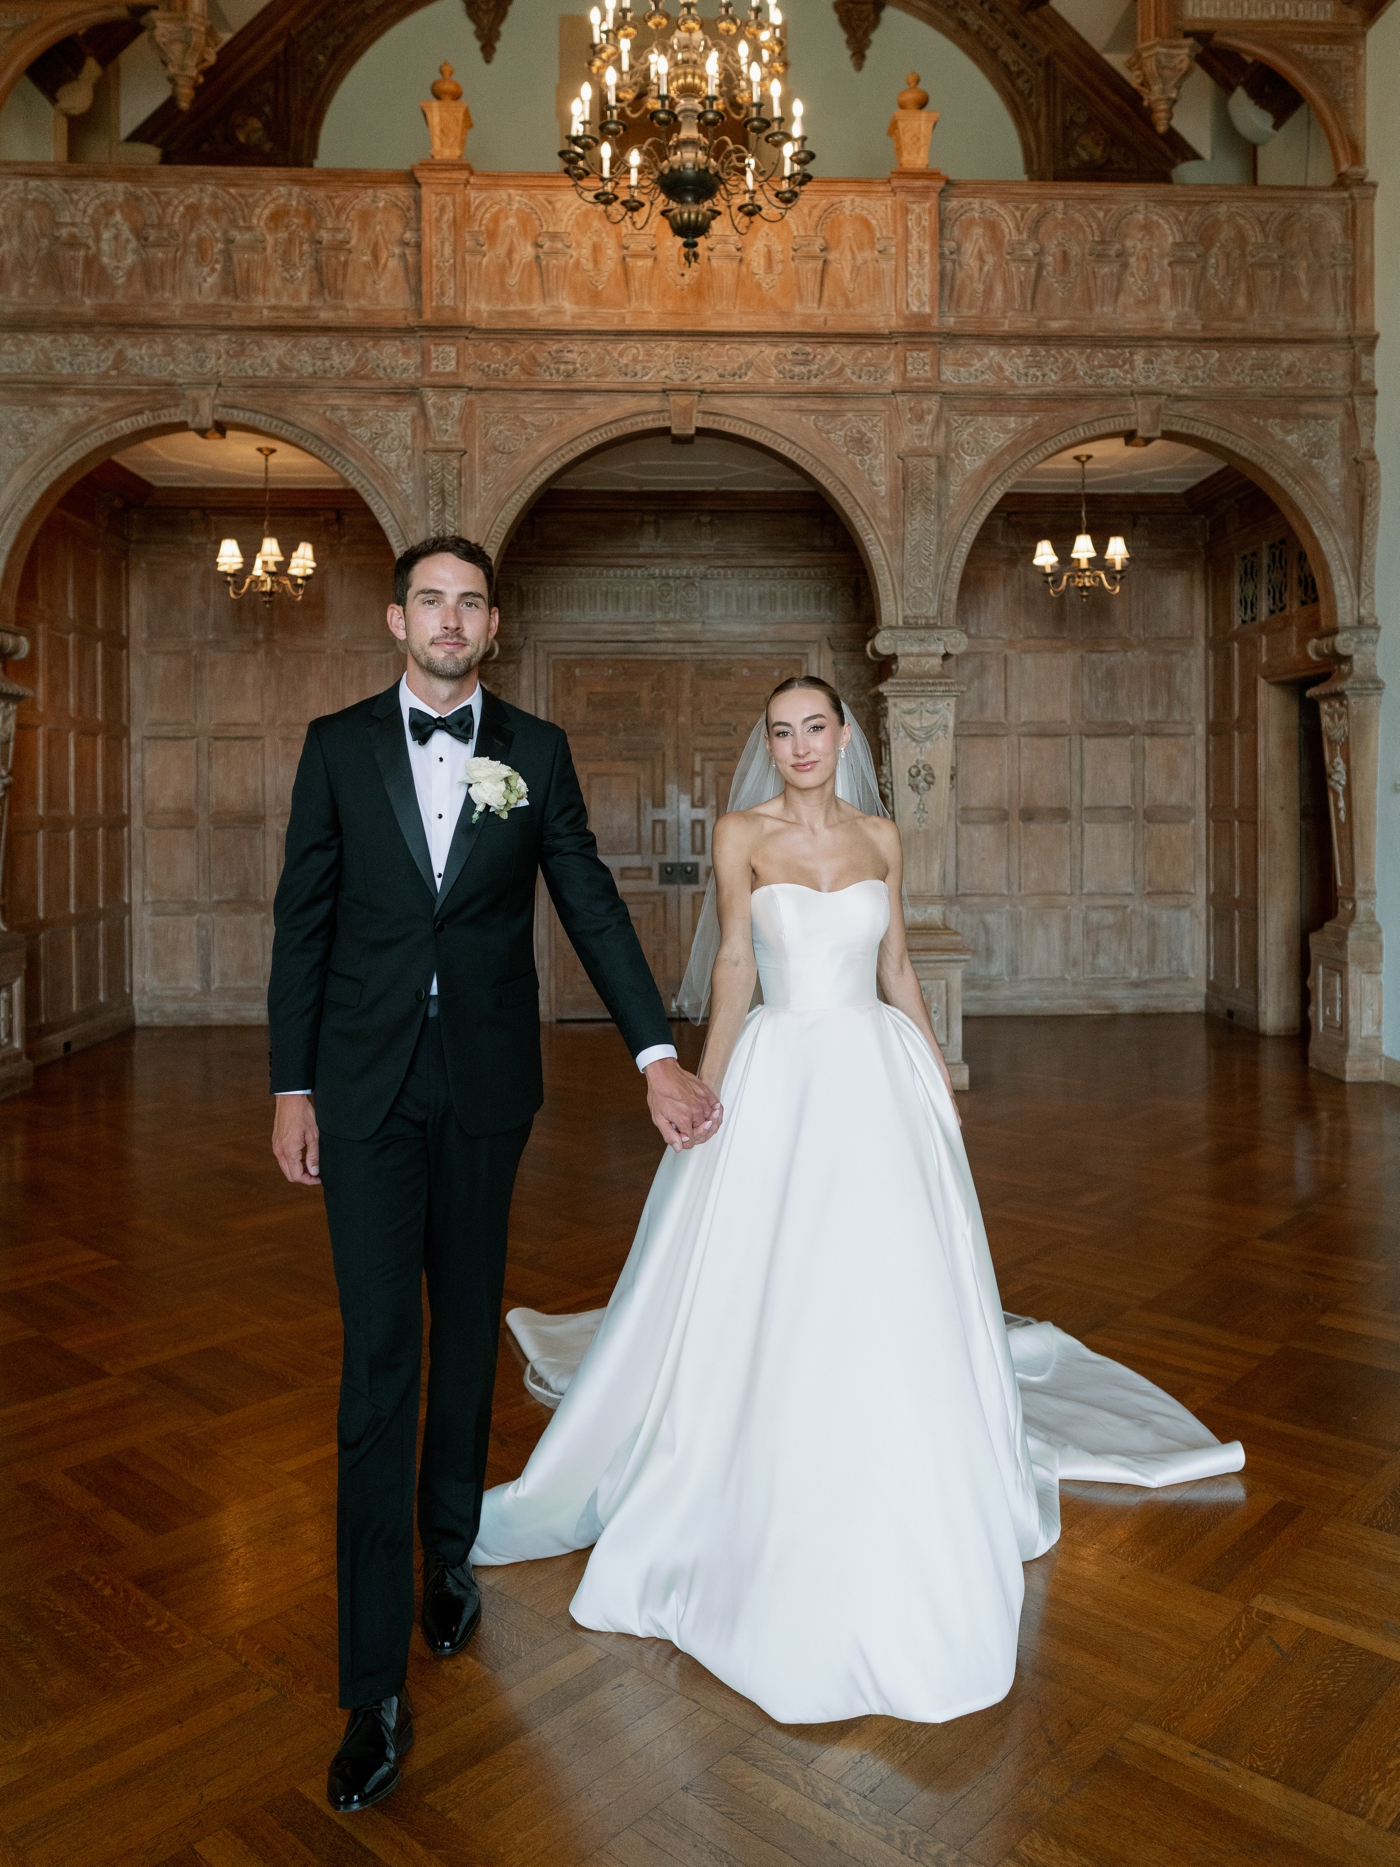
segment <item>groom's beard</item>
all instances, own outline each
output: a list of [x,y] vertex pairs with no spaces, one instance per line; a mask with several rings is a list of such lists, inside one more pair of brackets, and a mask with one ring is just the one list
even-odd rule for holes
[[423,672],[437,679],[455,681],[460,680],[477,668],[485,658],[490,643],[476,645],[465,643],[457,650],[441,648],[435,653],[431,648],[421,650],[411,646],[409,651],[416,664]]

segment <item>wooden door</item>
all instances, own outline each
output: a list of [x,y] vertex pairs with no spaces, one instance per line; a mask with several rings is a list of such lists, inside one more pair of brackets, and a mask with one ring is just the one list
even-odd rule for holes
[[[805,657],[800,653],[740,660],[727,656],[558,656],[551,667],[549,716],[567,731],[600,855],[612,870],[668,1009],[679,987],[709,876],[710,837],[717,817],[726,809],[735,766],[768,694],[779,681],[804,669]],[[550,1005],[557,1019],[600,1019],[608,1016],[553,912],[549,917]]]

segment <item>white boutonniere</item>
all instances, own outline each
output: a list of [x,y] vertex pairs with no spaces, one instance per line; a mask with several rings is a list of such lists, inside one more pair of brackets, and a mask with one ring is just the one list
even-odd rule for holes
[[525,806],[529,800],[527,783],[519,773],[502,762],[484,757],[474,757],[467,762],[463,781],[476,808],[470,822],[475,824],[486,809],[504,820],[511,810]]

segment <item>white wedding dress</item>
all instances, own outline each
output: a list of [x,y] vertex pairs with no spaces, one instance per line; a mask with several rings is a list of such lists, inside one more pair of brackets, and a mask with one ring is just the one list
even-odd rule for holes
[[999,1701],[1013,1681],[1024,1562],[1056,1541],[1060,1475],[1154,1485],[1238,1469],[1244,1461],[1159,1390],[1043,1323],[1007,1328],[954,1107],[925,1039],[906,1015],[878,1001],[874,966],[890,910],[884,882],[866,881],[830,894],[778,883],[754,891],[751,914],[764,1003],[747,1018],[723,1084],[724,1122],[714,1141],[662,1160],[620,1281],[602,1318],[510,1318],[535,1360],[533,1384],[564,1396],[520,1479],[488,1492],[473,1560],[494,1565],[595,1546],[570,1611],[586,1627],[668,1639],[782,1723],[811,1723],[874,1713],[942,1722]]

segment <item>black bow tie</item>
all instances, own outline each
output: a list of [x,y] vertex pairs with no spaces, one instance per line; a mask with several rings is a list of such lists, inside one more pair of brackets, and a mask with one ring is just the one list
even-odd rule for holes
[[425,746],[436,731],[442,730],[464,744],[471,745],[475,732],[475,718],[473,705],[469,702],[447,716],[437,716],[411,706],[408,713],[409,731],[416,743]]

